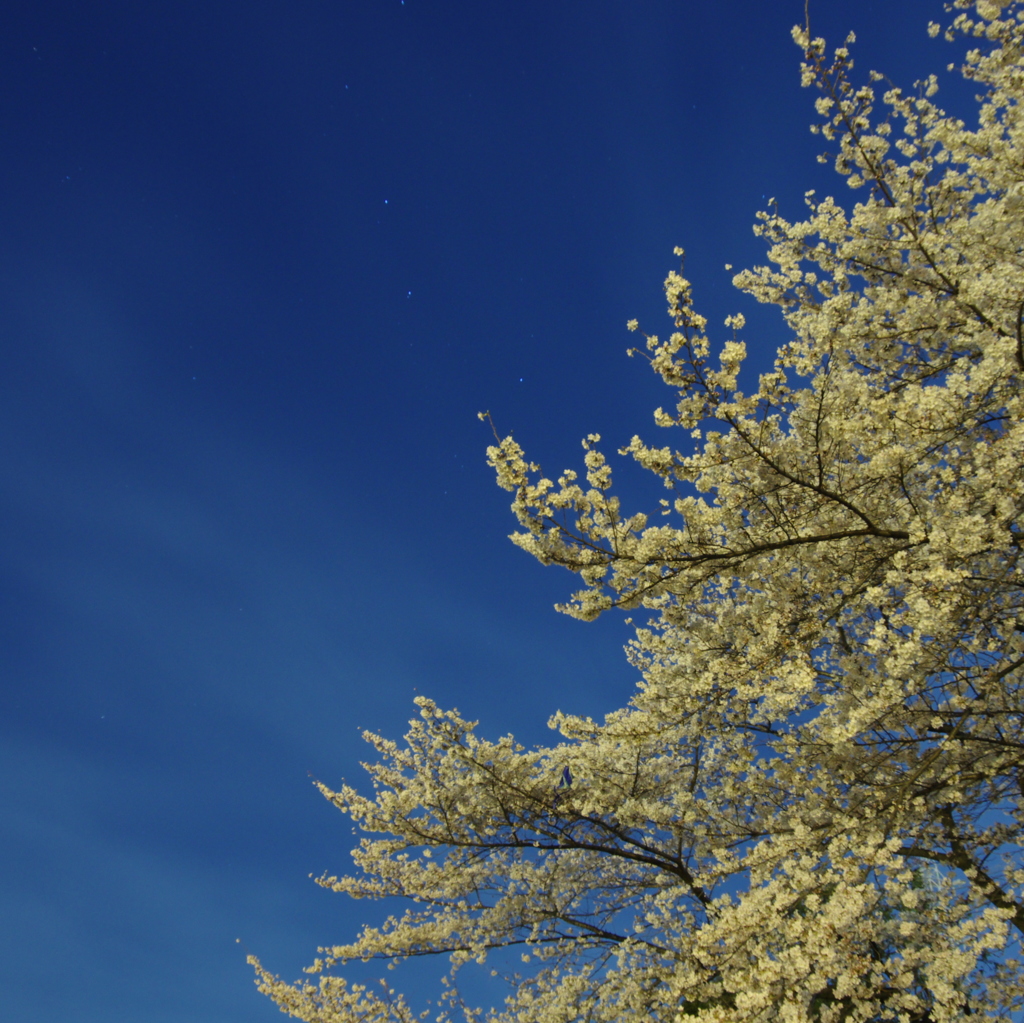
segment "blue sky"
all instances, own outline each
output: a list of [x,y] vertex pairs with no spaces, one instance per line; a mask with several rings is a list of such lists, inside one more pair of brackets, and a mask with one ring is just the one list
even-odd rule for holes
[[[732,291],[725,267],[763,258],[749,226],[769,196],[794,218],[809,187],[849,198],[844,184],[816,162],[811,91],[801,90],[790,26],[803,18],[803,0],[452,2],[381,0],[138,3],[36,2],[6,11],[0,41],[0,772],[0,1009],[21,1023],[274,1021],[279,1011],[256,993],[238,940],[290,980],[324,943],[344,941],[380,911],[319,890],[307,875],[347,870],[350,828],[309,783],[358,779],[364,726],[399,737],[419,692],[481,721],[481,731],[543,743],[555,709],[600,715],[626,703],[636,681],[621,652],[629,632],[620,618],[584,625],[553,612],[573,579],[538,565],[506,541],[514,522],[483,458],[491,434],[475,415],[485,408],[552,472],[580,463],[580,437],[600,431],[609,450],[653,428],[650,411],[671,398],[640,360],[627,360],[627,318],[656,333],[667,327],[660,284],[683,244],[698,303],[714,323],[743,310],[755,370],[785,337],[780,318]],[[858,69],[878,68],[905,86],[956,57],[947,43],[927,39],[926,22],[946,17],[932,0],[814,0],[811,28],[836,44],[853,28]],[[942,73],[940,98],[969,116],[969,92]],[[622,466],[641,503],[656,495]],[[413,987],[443,967],[417,966]]]

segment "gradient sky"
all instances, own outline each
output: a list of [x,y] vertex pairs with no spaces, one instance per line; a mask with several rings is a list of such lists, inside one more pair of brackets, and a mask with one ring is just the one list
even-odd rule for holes
[[[811,91],[801,90],[790,26],[803,18],[803,0],[175,0],[34,1],[5,9],[0,36],[0,989],[0,1016],[19,1023],[258,1023],[282,1017],[254,988],[244,948],[292,980],[322,944],[344,941],[385,911],[319,890],[307,875],[348,870],[351,828],[309,783],[359,779],[363,727],[400,737],[419,692],[481,721],[481,732],[543,743],[555,709],[601,715],[627,702],[636,681],[620,650],[630,634],[620,617],[585,626],[552,611],[574,580],[534,562],[505,539],[515,524],[483,458],[491,434],[475,415],[486,408],[551,473],[580,465],[580,437],[600,431],[610,452],[637,433],[656,439],[650,411],[672,399],[641,360],[627,360],[629,317],[652,333],[668,328],[660,285],[683,244],[698,304],[714,323],[743,310],[755,369],[785,337],[780,317],[732,291],[724,265],[761,261],[753,214],[773,195],[794,219],[809,187],[851,200],[844,183],[816,162]],[[854,28],[858,69],[879,68],[905,87],[958,55],[924,29],[944,16],[939,0],[812,0],[812,29],[836,45]],[[939,99],[970,116],[969,92],[943,72]],[[407,972],[414,991],[444,967],[434,962]],[[659,495],[623,466],[646,506]]]

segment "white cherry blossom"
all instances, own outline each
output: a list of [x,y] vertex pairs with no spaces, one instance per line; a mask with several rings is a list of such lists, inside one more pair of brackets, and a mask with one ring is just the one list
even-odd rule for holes
[[[320,878],[322,886],[359,898],[404,897],[409,906],[341,946],[322,949],[307,982],[283,983],[253,959],[260,987],[289,1014],[312,1023],[413,1020],[413,1010],[393,990],[352,987],[336,975],[347,961],[447,956],[450,969],[429,1017],[525,1023],[649,1020],[941,1023],[973,1016],[1007,1021],[1022,1009],[1024,909],[1024,583],[1021,512],[1024,501],[1024,4],[958,0],[948,37],[970,40],[963,70],[980,91],[978,124],[971,128],[936,107],[934,78],[910,93],[854,83],[848,42],[827,59],[824,42],[797,28],[805,84],[818,88],[819,129],[855,203],[808,195],[805,220],[787,221],[773,205],[758,218],[769,261],[734,277],[739,290],[780,308],[791,337],[751,394],[737,390],[745,355],[742,315],[727,320],[732,337],[713,344],[681,268],[664,282],[673,329],[667,337],[647,336],[645,356],[674,394],[654,420],[669,432],[662,446],[635,437],[625,451],[666,484],[666,499],[649,514],[625,510],[596,435],[584,441],[583,471],[546,479],[510,436],[488,450],[500,484],[513,492],[522,549],[576,573],[582,586],[563,610],[586,620],[617,606],[641,621],[628,655],[642,677],[632,702],[600,722],[561,713],[551,723],[560,739],[540,750],[478,736],[473,723],[424,699],[403,743],[370,734],[372,792],[320,790],[363,831],[352,875]],[[511,949],[520,970],[483,1010],[464,1005],[458,971],[475,962],[506,971]]]

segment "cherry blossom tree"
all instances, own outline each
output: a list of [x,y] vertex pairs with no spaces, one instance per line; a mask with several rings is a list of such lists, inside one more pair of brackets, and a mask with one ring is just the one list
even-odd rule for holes
[[[666,497],[653,515],[623,512],[597,435],[585,440],[584,473],[546,479],[510,436],[488,450],[500,484],[514,494],[518,546],[579,576],[581,587],[563,610],[584,620],[621,607],[639,619],[629,654],[642,679],[630,704],[600,722],[561,713],[550,722],[560,739],[540,750],[477,735],[474,724],[424,698],[403,743],[370,734],[372,795],[319,787],[363,832],[352,876],[320,878],[324,887],[359,898],[403,897],[410,907],[344,945],[321,950],[306,982],[283,983],[253,958],[259,987],[290,1014],[311,1023],[419,1019],[394,990],[350,985],[334,971],[346,962],[440,955],[450,962],[431,1018],[555,1023],[641,1020],[944,1021],[973,1016],[1011,1020],[1024,1004],[1024,584],[1021,513],[1024,497],[1024,3],[957,0],[947,38],[969,40],[963,72],[980,90],[978,126],[970,128],[934,105],[934,76],[909,95],[897,89],[854,84],[848,44],[827,57],[824,41],[794,28],[831,158],[857,200],[852,210],[808,192],[806,219],[789,222],[774,208],[758,216],[770,263],[736,275],[739,290],[781,310],[791,337],[749,394],[738,389],[745,352],[741,314],[725,321],[733,336],[715,351],[681,271],[665,282],[672,333],[647,337],[643,353],[674,395],[654,421],[675,439],[660,447],[635,437],[624,451],[665,483]],[[489,1010],[464,1004],[459,971],[475,962],[510,982]]]

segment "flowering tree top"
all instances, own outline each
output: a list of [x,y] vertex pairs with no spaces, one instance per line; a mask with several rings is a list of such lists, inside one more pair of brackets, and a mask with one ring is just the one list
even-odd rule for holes
[[[978,125],[970,128],[934,105],[935,77],[904,93],[854,84],[848,42],[832,54],[805,27],[793,29],[831,158],[856,197],[852,210],[808,192],[806,219],[790,223],[772,204],[755,228],[768,244],[768,264],[736,275],[739,290],[781,309],[791,337],[752,391],[740,391],[744,317],[729,316],[730,338],[715,347],[681,270],[665,280],[672,333],[646,336],[643,352],[673,394],[654,419],[673,439],[660,447],[635,437],[623,451],[664,481],[667,496],[653,512],[624,511],[596,435],[584,441],[584,470],[546,479],[510,436],[487,451],[500,485],[513,492],[519,547],[577,574],[582,585],[563,610],[586,620],[616,606],[643,617],[628,654],[642,677],[633,701],[601,722],[562,714],[551,721],[561,740],[541,750],[478,737],[473,723],[424,699],[403,744],[371,735],[373,794],[319,788],[364,831],[353,876],[320,878],[320,884],[355,897],[404,897],[411,905],[346,945],[322,949],[308,983],[285,984],[254,960],[260,985],[286,1012],[312,1023],[412,1020],[413,1010],[393,991],[350,986],[334,970],[346,961],[446,955],[452,967],[431,1017],[528,1023],[629,1020],[946,1021],[974,1015],[1010,1020],[1022,1007],[1024,740],[1024,576],[1021,559],[1024,488],[1024,4],[959,0],[947,37],[972,40],[962,71],[980,89]],[[457,973],[475,962],[509,981],[502,1001],[487,1011],[464,1004]]]

